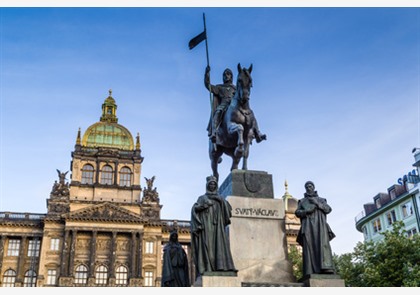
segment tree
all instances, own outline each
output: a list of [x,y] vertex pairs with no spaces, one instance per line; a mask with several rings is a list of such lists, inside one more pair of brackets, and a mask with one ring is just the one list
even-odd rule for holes
[[301,252],[296,245],[291,245],[289,248],[288,256],[290,263],[291,261],[294,277],[295,275],[296,280],[300,280],[303,276],[303,265],[302,254]]
[[346,286],[353,287],[420,287],[420,235],[416,234],[409,237],[402,221],[399,221],[393,224],[393,230],[381,233],[384,237],[384,239],[375,243],[371,241],[357,244],[353,253],[347,253],[340,256],[335,256],[335,262],[337,269],[339,275],[345,280]]

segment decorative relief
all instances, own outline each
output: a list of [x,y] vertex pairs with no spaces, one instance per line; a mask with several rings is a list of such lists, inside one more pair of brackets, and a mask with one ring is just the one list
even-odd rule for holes
[[98,152],[95,154],[98,156],[105,156],[118,157],[119,155],[119,154],[118,150],[114,150],[110,149],[99,148]]
[[142,217],[143,217],[147,219],[159,219],[159,211],[158,211],[153,208],[144,208],[142,211]]
[[111,241],[108,239],[98,239],[96,243],[96,247],[97,251],[109,251],[111,248]]
[[128,240],[118,240],[117,243],[117,251],[122,251],[126,252],[130,250],[130,244]]
[[259,192],[261,189],[261,175],[257,174],[249,173],[244,173],[244,182],[245,186],[249,192],[254,193]]
[[76,245],[76,250],[89,250],[90,244],[90,240],[88,239],[78,239]]
[[94,206],[74,212],[69,214],[68,218],[75,219],[110,221],[117,221],[136,222],[140,222],[142,221],[139,215],[133,213],[125,209],[110,203],[103,204]]
[[53,201],[48,200],[48,213],[52,213],[61,214],[70,212],[70,208],[68,203],[59,202]]

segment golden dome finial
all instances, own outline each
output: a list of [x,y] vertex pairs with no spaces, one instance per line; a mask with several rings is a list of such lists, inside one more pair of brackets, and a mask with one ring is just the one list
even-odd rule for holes
[[112,89],[109,89],[109,96],[112,97]]
[[288,194],[288,183],[286,179],[284,184],[285,186],[285,194]]

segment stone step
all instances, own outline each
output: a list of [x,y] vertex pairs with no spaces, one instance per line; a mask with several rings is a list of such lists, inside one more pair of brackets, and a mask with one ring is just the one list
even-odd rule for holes
[[284,283],[265,283],[247,282],[242,282],[241,285],[243,287],[304,287],[304,284],[302,283],[289,283],[291,282]]

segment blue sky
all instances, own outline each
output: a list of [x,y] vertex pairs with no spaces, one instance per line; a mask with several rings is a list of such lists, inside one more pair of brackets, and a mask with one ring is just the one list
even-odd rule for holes
[[[212,84],[222,83],[222,71],[229,66],[237,77],[237,64],[247,67],[253,64],[253,87],[250,102],[258,120],[261,131],[267,134],[268,140],[251,146],[248,169],[266,171],[273,176],[275,198],[281,198],[284,193],[284,181],[288,181],[290,194],[299,199],[303,197],[305,181],[313,180],[320,196],[326,198],[333,209],[327,220],[337,236],[332,242],[333,252],[340,254],[350,252],[363,237],[355,228],[354,219],[378,192],[384,192],[402,176],[413,169],[412,147],[420,146],[419,117],[420,83],[420,7],[399,7],[385,8],[275,7],[265,8],[216,7],[98,8],[0,8],[0,174],[0,211],[46,213],[46,202],[57,174],[56,169],[66,171],[70,169],[71,152],[74,148],[78,127],[83,131],[99,120],[102,104],[111,88],[118,106],[117,115],[120,123],[129,129],[133,136],[140,132],[143,161],[141,185],[146,186],[144,177],[156,176],[155,183],[163,205],[161,218],[189,220],[191,206],[205,190],[205,177],[211,174],[206,127],[210,111],[209,95],[203,84],[206,56],[204,41],[192,50],[188,50],[188,41],[203,30],[203,12],[206,18]],[[220,168],[221,182],[229,174],[231,159],[225,156]]]

